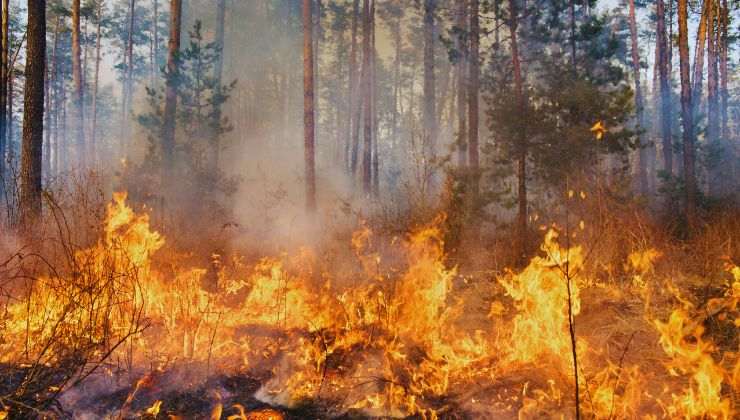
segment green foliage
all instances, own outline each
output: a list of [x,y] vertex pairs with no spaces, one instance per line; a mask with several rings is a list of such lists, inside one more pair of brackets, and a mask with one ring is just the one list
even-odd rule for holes
[[[573,38],[567,11],[568,2],[546,0],[533,3],[521,14],[527,18],[522,21],[518,32],[525,79],[525,105],[523,109],[515,105],[511,58],[509,50],[494,50],[490,59],[490,65],[484,75],[485,99],[487,106],[487,120],[496,147],[488,149],[490,164],[499,176],[509,177],[513,172],[500,172],[501,164],[509,165],[526,149],[531,175],[544,187],[558,187],[563,185],[567,177],[576,178],[592,172],[603,158],[610,154],[625,160],[627,155],[635,146],[635,134],[626,124],[632,113],[633,95],[624,75],[625,57],[624,38],[612,29],[618,26],[612,22],[616,17],[608,15],[587,15],[579,7]],[[607,130],[599,140],[591,129],[599,121]],[[570,41],[576,43],[576,57],[571,54]]]
[[[219,76],[215,73],[216,63],[220,59],[221,49],[215,42],[206,42],[203,37],[201,21],[197,21],[190,33],[189,43],[176,58],[177,70],[173,73],[163,70],[167,84],[175,88],[178,99],[175,159],[184,189],[213,198],[215,193],[230,194],[234,192],[236,187],[236,180],[225,176],[218,167],[217,159],[224,147],[221,141],[223,135],[233,129],[230,123],[223,115],[221,111],[237,81],[222,86]],[[152,172],[159,167],[162,161],[160,142],[165,122],[164,117],[165,86],[157,88],[147,87],[147,100],[150,110],[138,117],[139,123],[147,130],[149,144],[145,167]]]
[[[155,25],[153,21],[153,11],[147,3],[136,2],[134,14],[135,16],[132,36],[133,46],[133,78],[136,82],[148,74],[150,67],[149,53],[155,30],[157,31],[158,39],[161,44],[168,36],[168,9],[162,1],[158,11],[158,20]],[[130,23],[129,16],[129,0],[120,0],[113,3],[112,8],[109,12],[103,14],[104,37],[111,40],[116,65],[114,66],[118,73],[119,81],[125,77],[126,47],[128,43]],[[157,67],[161,68],[164,64],[164,48],[160,45],[156,59]]]

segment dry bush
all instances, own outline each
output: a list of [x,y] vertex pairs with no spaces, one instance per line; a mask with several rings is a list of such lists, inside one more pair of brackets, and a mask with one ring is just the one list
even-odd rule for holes
[[62,391],[77,384],[104,366],[110,368],[110,356],[122,349],[127,340],[147,328],[147,321],[142,317],[143,303],[140,282],[143,273],[123,244],[114,240],[99,240],[94,247],[87,247],[98,233],[103,220],[102,190],[89,189],[93,182],[70,183],[72,188],[44,194],[44,218],[32,229],[19,235],[14,243],[17,248],[9,252],[7,241],[0,263],[0,285],[2,312],[0,319],[0,368],[4,378],[0,384],[0,403],[10,410],[12,416],[26,416],[39,415],[50,410],[59,413],[61,408],[56,401]]

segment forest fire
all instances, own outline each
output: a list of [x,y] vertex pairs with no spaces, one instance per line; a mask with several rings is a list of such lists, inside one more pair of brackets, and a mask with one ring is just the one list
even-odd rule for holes
[[247,0],[0,0],[0,420],[191,420],[398,419],[421,420],[502,419],[740,419],[740,108],[739,1],[717,0]]
[[[206,389],[210,418],[279,419],[312,401],[334,416],[352,412],[372,416],[440,418],[461,411],[487,417],[513,415],[536,417],[536,413],[555,412],[568,416],[574,403],[574,358],[577,354],[580,400],[584,414],[598,418],[647,416],[732,418],[736,409],[728,392],[737,392],[739,364],[734,353],[721,353],[705,335],[701,323],[708,315],[737,325],[740,290],[740,268],[727,267],[734,277],[723,294],[698,309],[671,287],[675,307],[666,318],[658,317],[647,296],[660,292],[660,283],[649,272],[658,253],[651,248],[630,256],[628,266],[638,280],[623,289],[599,283],[585,268],[583,247],[562,248],[555,228],[546,233],[540,252],[523,270],[477,279],[493,296],[487,316],[471,313],[471,297],[455,267],[448,266],[443,248],[442,216],[391,245],[406,261],[385,261],[376,251],[380,240],[365,225],[352,236],[357,269],[349,283],[324,270],[313,251],[305,249],[297,255],[265,257],[251,265],[236,255],[217,269],[214,286],[207,284],[207,268],[188,266],[153,228],[146,214],[136,214],[126,202],[126,194],[116,194],[107,209],[103,237],[93,246],[74,254],[76,272],[50,274],[29,290],[16,291],[23,299],[6,306],[2,362],[32,370],[62,364],[87,345],[144,375],[127,385],[110,362],[95,370],[83,365],[81,372],[91,384],[67,382],[61,389],[36,390],[61,394],[67,410],[99,416],[189,417],[164,396],[190,389]],[[228,392],[216,378],[225,375],[255,379],[249,401],[225,403]],[[628,322],[634,330],[614,353],[599,330],[580,326]],[[644,305],[630,320],[610,319],[599,305]],[[118,406],[102,397],[113,390],[129,390]],[[100,396],[80,399],[81,388]],[[580,328],[571,336],[569,316]],[[633,362],[642,359],[653,360],[650,364]]]

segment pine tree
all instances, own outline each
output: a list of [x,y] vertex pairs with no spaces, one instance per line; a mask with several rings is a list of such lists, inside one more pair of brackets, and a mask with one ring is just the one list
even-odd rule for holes
[[44,100],[45,58],[46,50],[46,0],[28,0],[28,12],[26,60],[24,100],[23,139],[22,152],[20,206],[21,222],[23,227],[30,228],[32,223],[41,216],[42,206],[41,196],[42,188],[42,159]]

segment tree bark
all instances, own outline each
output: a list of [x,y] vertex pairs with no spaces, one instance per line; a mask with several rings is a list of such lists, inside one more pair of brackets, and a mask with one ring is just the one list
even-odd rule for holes
[[458,35],[455,40],[455,46],[459,54],[457,65],[457,78],[456,82],[457,98],[457,141],[458,167],[465,167],[468,156],[467,151],[467,119],[468,117],[466,104],[467,100],[467,78],[466,76],[468,55],[467,50],[466,35],[468,31],[468,7],[467,0],[457,0],[457,7],[456,11],[457,15],[456,25],[458,28]]
[[372,143],[373,147],[372,154],[372,171],[371,175],[372,181],[372,192],[375,197],[379,197],[379,170],[380,164],[379,155],[378,132],[377,92],[377,57],[378,55],[376,45],[375,0],[372,0],[371,5],[371,76],[370,97],[371,111],[372,133]]
[[424,18],[423,22],[424,40],[424,51],[423,55],[424,67],[424,83],[423,87],[424,103],[423,121],[424,127],[424,139],[426,158],[430,160],[434,159],[436,152],[437,122],[436,105],[435,66],[434,67],[435,56],[435,18],[436,0],[424,0]]
[[683,139],[684,180],[685,186],[685,214],[690,230],[694,229],[696,222],[696,189],[694,147],[694,131],[692,113],[692,100],[690,80],[688,34],[688,19],[687,0],[678,0],[679,52],[681,84],[681,96]]
[[0,39],[0,198],[5,190],[4,185],[5,178],[6,150],[6,145],[9,139],[7,127],[9,126],[7,97],[8,98],[8,85],[10,71],[9,58],[10,41],[9,38],[9,0],[2,0],[2,14],[1,23],[2,23]]
[[14,122],[13,117],[14,95],[14,83],[15,77],[13,65],[11,64],[8,71],[7,94],[7,112],[6,145],[6,164],[12,165],[15,159],[15,152],[13,146],[13,124]]
[[174,165],[174,159],[177,101],[177,84],[179,58],[182,15],[182,0],[170,0],[170,30],[168,48],[167,71],[165,94],[164,122],[163,122],[162,145],[163,177],[162,184],[165,185],[167,181],[171,179]]
[[392,142],[397,142],[400,130],[400,121],[399,102],[401,99],[401,68],[402,46],[402,11],[401,11],[394,22],[392,32],[395,52],[394,63],[393,90],[393,105],[391,118]]
[[[214,66],[214,73],[216,81],[216,88],[220,96],[221,92],[223,75],[223,59],[225,47],[225,22],[226,0],[217,0],[217,12],[216,33],[215,42],[219,49],[219,53]],[[214,177],[218,171],[220,159],[220,152],[221,148],[220,139],[220,133],[213,133],[213,138],[211,164],[211,172]],[[214,121],[220,125],[222,114],[221,104],[214,109]]]
[[571,49],[571,68],[574,78],[577,74],[576,61],[576,23],[575,4],[575,0],[569,0],[570,27],[570,32],[569,41]]
[[22,227],[30,227],[32,223],[40,218],[42,210],[41,194],[42,188],[42,155],[43,133],[45,60],[46,48],[46,0],[27,0],[27,41],[25,75],[23,132],[21,174],[20,209]]
[[364,0],[363,7],[363,59],[362,76],[363,116],[363,173],[362,180],[363,192],[367,197],[371,192],[371,183],[372,171],[371,167],[372,149],[372,105],[370,96],[371,92],[371,71],[370,67],[371,63],[372,45],[371,27],[372,23],[370,0]]
[[668,42],[666,34],[665,19],[665,8],[663,0],[657,0],[656,17],[657,15],[657,48],[659,48],[658,60],[660,86],[662,134],[663,157],[664,163],[664,170],[669,177],[673,172],[672,130],[671,115],[671,95],[669,79],[668,63],[669,59],[668,54]]
[[[527,198],[526,163],[528,152],[528,147],[526,135],[523,131],[524,124],[522,124],[518,141],[517,154],[518,201],[516,250],[521,261],[525,260],[527,237]],[[514,92],[516,105],[520,110],[521,117],[524,118],[526,110],[526,105],[524,96],[523,79],[519,54],[518,36],[517,32],[518,26],[518,11],[516,0],[509,0],[510,12],[510,20],[509,24],[514,86]]]
[[81,52],[80,11],[80,6],[81,0],[72,0],[72,66],[73,80],[75,87],[74,109],[75,113],[75,130],[76,150],[75,152],[77,168],[82,171],[83,166],[86,165],[85,150],[86,146],[85,141],[84,108],[84,91],[82,71]]
[[58,81],[60,93],[59,101],[60,103],[60,111],[58,115],[59,119],[59,133],[58,150],[61,166],[65,170],[69,170],[71,166],[67,130],[67,123],[68,119],[67,108],[67,89],[65,81],[67,76],[63,68]]
[[303,0],[303,63],[304,85],[304,152],[305,174],[306,204],[306,210],[311,213],[315,212],[316,206],[315,158],[315,149],[314,92],[313,42],[312,41],[313,29],[312,8],[313,10],[312,0]]
[[102,15],[102,8],[104,0],[98,0],[97,7],[96,38],[96,47],[95,66],[92,96],[91,101],[91,120],[90,144],[91,158],[94,165],[98,164],[97,145],[97,113],[98,95],[100,74],[101,52],[101,37]]
[[704,0],[699,23],[697,30],[694,60],[693,76],[692,83],[692,95],[694,111],[695,116],[700,111],[703,94],[703,75],[705,50],[707,30],[707,21],[708,15],[712,6],[712,0]]
[[[54,130],[48,129],[45,134],[46,142],[46,147],[44,153],[45,166],[50,173],[52,166],[55,173],[59,173],[58,160],[56,156],[59,149],[55,148],[52,153],[51,143],[52,136],[54,140],[55,145],[58,138],[56,127],[59,113],[59,94],[58,83],[59,73],[58,56],[59,38],[61,27],[61,17],[57,15],[55,20],[53,42],[51,57],[51,62],[48,66],[49,79],[50,85],[48,89],[49,94],[47,98],[47,111],[45,115],[47,127],[51,127],[52,120],[54,124]],[[52,159],[53,153],[54,159]]]
[[[479,52],[479,39],[480,35],[479,20],[479,0],[470,0],[470,45],[469,52],[468,109],[468,164],[473,171],[477,172],[479,165],[479,80],[480,75]],[[519,61],[518,50],[514,52],[518,47],[516,35],[518,20],[512,11],[511,24],[514,27],[511,29],[512,43],[512,59],[516,64],[519,80],[517,89],[521,92],[521,73],[519,65]],[[473,193],[477,195],[477,180],[473,188]],[[510,4],[515,8],[514,0]],[[473,174],[476,178],[479,174]],[[518,77],[515,73],[515,79]]]
[[125,54],[125,63],[123,81],[122,109],[121,120],[121,137],[119,141],[120,152],[122,156],[125,152],[125,146],[128,142],[128,138],[130,134],[128,121],[131,109],[132,93],[133,57],[133,33],[135,29],[135,0],[129,0],[129,23]]
[[350,65],[349,112],[348,114],[349,122],[350,135],[347,140],[347,148],[350,149],[349,154],[348,168],[350,175],[354,179],[357,168],[359,150],[359,134],[360,112],[361,101],[358,101],[359,85],[357,78],[357,55],[358,43],[357,41],[360,0],[354,0],[351,30],[352,34],[352,43],[350,55]]
[[159,15],[159,4],[158,0],[153,0],[153,8],[152,37],[151,44],[152,42],[151,61],[151,79],[153,84],[156,79],[158,68],[157,64],[159,55],[158,23]]
[[707,85],[708,96],[707,101],[707,129],[706,133],[708,143],[717,153],[719,160],[712,165],[710,164],[708,186],[710,195],[717,195],[721,194],[722,175],[722,163],[725,158],[725,154],[720,143],[720,120],[718,74],[718,55],[717,51],[718,41],[717,35],[718,21],[717,4],[714,4],[708,8],[707,19],[707,72],[708,74]]
[[[635,0],[629,0],[629,21],[631,40],[631,53],[633,74],[635,86],[635,101],[637,129],[642,131],[645,127],[644,116],[644,105],[641,85],[640,68],[640,61],[638,45],[638,36],[635,9]],[[645,144],[645,137],[640,133],[638,137],[639,156],[638,169],[639,192],[644,195],[649,192],[649,187],[647,169],[647,158],[648,151]]]
[[728,100],[729,96],[728,85],[728,55],[729,43],[728,39],[729,13],[728,4],[727,0],[722,0],[722,4],[720,14],[720,20],[718,33],[720,48],[720,62],[719,66],[720,80],[720,103],[721,125],[721,139],[728,151],[727,160],[727,164],[723,169],[728,175],[728,180],[725,186],[728,192],[736,190],[738,176],[737,169],[737,157],[731,143],[728,116]]

